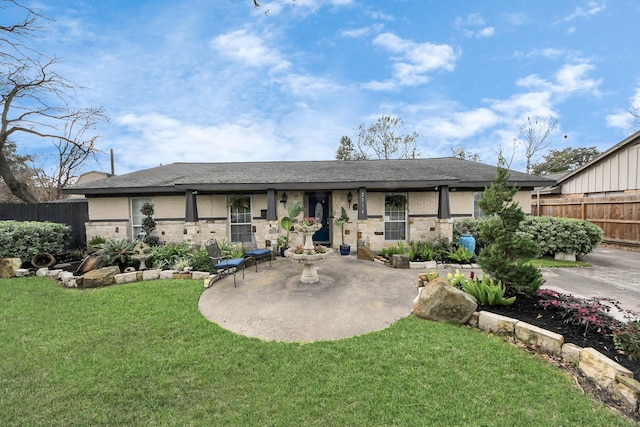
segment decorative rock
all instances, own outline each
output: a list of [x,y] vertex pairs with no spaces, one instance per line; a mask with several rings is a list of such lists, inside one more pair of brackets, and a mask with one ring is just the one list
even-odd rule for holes
[[579,368],[589,377],[595,381],[600,386],[606,389],[615,384],[616,379],[616,375],[621,375],[629,377],[634,377],[631,371],[603,355],[593,348],[585,348],[580,354]]
[[197,280],[201,280],[208,279],[211,275],[212,274],[208,272],[194,271],[192,273],[192,279]]
[[16,277],[26,277],[30,275],[31,273],[29,269],[16,269],[15,272]]
[[515,335],[522,342],[536,346],[551,354],[557,355],[561,354],[564,341],[564,337],[561,335],[521,321],[515,324]]
[[135,271],[118,274],[117,273],[114,277],[115,283],[120,284],[136,282],[137,280],[137,272],[134,270]]
[[82,275],[82,282],[81,284],[82,288],[91,288],[112,285],[115,281],[114,276],[120,273],[120,270],[118,266],[110,266],[108,267],[104,267],[96,270],[92,270]]
[[368,260],[372,260],[374,259],[376,255],[372,250],[367,247],[363,246],[358,246],[357,253],[357,258],[359,259]]
[[63,286],[66,288],[76,288],[78,287],[76,278],[75,277],[63,283]]
[[48,270],[47,275],[47,277],[57,280],[59,276],[63,271],[64,270],[57,269],[55,270]]
[[490,312],[481,311],[478,320],[478,328],[482,330],[499,334],[513,334],[515,330],[515,326],[518,320]]
[[576,262],[576,254],[572,253],[558,252],[554,254],[554,259],[559,261],[563,261]]
[[562,346],[562,350],[561,354],[563,359],[568,362],[573,363],[579,362],[581,352],[583,348],[572,343],[567,343]]
[[452,286],[447,282],[441,279],[435,279],[422,289],[416,299],[413,311],[415,315],[426,320],[443,321],[453,321],[462,324],[466,323],[471,317],[477,306],[475,299],[470,295]]
[[19,269],[22,265],[22,262],[20,258],[2,258],[0,261],[0,278],[10,278],[16,276],[15,271]]
[[478,328],[479,320],[479,313],[476,311],[474,311],[471,316],[467,323],[472,327],[477,328]]
[[618,382],[617,387],[618,394],[624,399],[629,407],[634,409],[637,413],[639,409],[640,395],[640,382],[631,377],[629,377],[622,375],[616,375],[616,381]]
[[161,270],[153,269],[155,270],[146,270],[142,272],[142,279],[146,281],[151,280],[155,280],[159,279],[161,274]]
[[393,268],[402,269],[408,269],[410,266],[409,262],[409,258],[407,255],[395,254],[393,254],[391,260],[391,264]]
[[172,279],[175,272],[174,270],[163,270],[160,274],[160,278],[163,279]]
[[41,268],[37,269],[36,274],[37,277],[46,277],[49,271],[50,270],[46,267]]
[[68,280],[74,277],[73,273],[66,271],[62,271],[58,273],[57,279],[63,282],[66,280]]

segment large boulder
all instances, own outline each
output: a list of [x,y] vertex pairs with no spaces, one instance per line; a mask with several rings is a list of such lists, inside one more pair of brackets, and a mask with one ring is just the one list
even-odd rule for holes
[[413,312],[417,316],[424,319],[429,320],[445,322],[456,322],[460,324],[466,323],[471,317],[473,313],[477,308],[477,303],[474,297],[454,287],[444,280],[437,277],[422,289],[415,301]]
[[120,270],[118,266],[111,266],[93,270],[92,270],[82,275],[77,281],[79,287],[88,288],[107,286],[115,283],[115,275],[120,274]]
[[20,258],[2,258],[0,261],[0,278],[10,278],[16,276],[16,270],[20,269],[22,262]]

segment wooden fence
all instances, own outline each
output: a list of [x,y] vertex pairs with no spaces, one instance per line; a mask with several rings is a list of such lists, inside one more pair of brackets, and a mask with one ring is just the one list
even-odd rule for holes
[[69,247],[72,249],[80,249],[86,247],[86,231],[85,224],[88,220],[88,204],[86,200],[82,199],[75,200],[71,199],[64,202],[50,203],[22,203],[14,204],[4,203],[0,204],[0,220],[35,221],[47,221],[57,223],[66,224],[71,227],[71,241]]
[[624,196],[598,197],[543,198],[538,199],[534,196],[532,200],[531,213],[537,216],[550,216],[580,219],[590,221],[603,229],[604,233],[603,242],[640,248],[640,193]]

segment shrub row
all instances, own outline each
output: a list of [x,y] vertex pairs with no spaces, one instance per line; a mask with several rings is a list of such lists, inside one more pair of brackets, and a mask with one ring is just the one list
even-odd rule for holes
[[[527,216],[520,226],[520,232],[525,234],[532,238],[541,248],[541,256],[552,256],[559,252],[574,253],[580,255],[588,254],[594,250],[602,240],[603,232],[601,228],[587,221],[569,218],[542,216]],[[476,252],[478,253],[486,244],[480,236],[480,229],[482,224],[488,218],[464,219],[455,223],[453,239],[456,243],[462,234],[472,234],[476,240]]]
[[68,225],[49,222],[21,221],[14,221],[0,221],[0,258],[20,258],[23,262],[30,260],[37,254],[42,253],[58,254],[64,251],[70,240],[70,228]]

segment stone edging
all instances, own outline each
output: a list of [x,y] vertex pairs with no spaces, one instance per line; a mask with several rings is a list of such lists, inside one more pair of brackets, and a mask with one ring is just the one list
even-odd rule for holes
[[611,395],[620,400],[633,411],[638,412],[640,403],[640,382],[635,380],[631,371],[592,348],[583,348],[571,343],[565,343],[562,335],[549,331],[516,319],[485,311],[475,312],[468,323],[472,326],[481,330],[497,334],[513,336],[520,341],[527,344],[534,345],[543,351],[556,356],[560,356],[564,360],[571,363],[575,363],[584,375],[593,381],[600,387],[608,391]]

